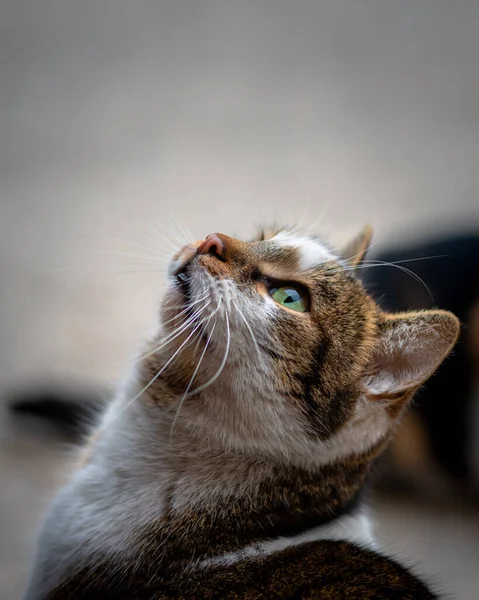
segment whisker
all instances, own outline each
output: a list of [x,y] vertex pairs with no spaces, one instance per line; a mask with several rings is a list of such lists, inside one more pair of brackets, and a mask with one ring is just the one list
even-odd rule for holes
[[[204,295],[193,302],[191,302],[178,314],[165,321],[160,322],[162,326],[166,325],[173,321],[178,319],[188,312],[191,307],[205,300],[209,293],[210,292],[206,292]],[[179,307],[184,306],[183,304],[179,304],[174,307]]]
[[183,235],[187,241],[187,243],[191,243],[193,237],[187,228],[184,222],[180,221],[176,216],[172,215],[172,216],[178,227],[178,231]]
[[187,243],[190,243],[191,239],[191,238],[186,231],[186,230],[182,221],[177,218],[174,214],[170,213],[169,217],[171,222],[176,227],[177,235],[178,233],[178,238],[181,239]]
[[183,226],[187,235],[189,240],[190,240],[190,243],[194,241],[194,237],[190,229],[189,228],[186,223],[183,223]]
[[209,303],[202,307],[195,312],[187,321],[177,328],[170,334],[163,339],[161,343],[157,347],[134,361],[134,365],[154,354],[168,345],[171,341],[175,339],[185,331],[195,320],[198,316],[204,312],[209,305]]
[[162,235],[162,241],[161,241],[150,236],[146,234],[144,234],[145,239],[151,243],[159,249],[161,248],[165,253],[166,251],[164,245],[164,241],[171,248],[170,253],[174,254],[179,250],[178,245],[175,245],[172,241]]
[[305,220],[306,219],[310,209],[311,205],[311,196],[309,193],[308,196],[306,204],[302,215],[300,219],[296,224],[293,229],[298,233],[301,229]]
[[139,259],[152,262],[152,261],[158,263],[158,257],[148,256],[130,253],[120,252],[113,252],[103,251],[98,254],[109,256],[123,257]]
[[179,228],[179,224],[177,220],[175,224],[175,222],[172,215],[166,215],[170,225],[167,232],[169,235],[169,239],[173,239],[175,242],[175,244],[181,247],[190,242],[181,236],[184,235]]
[[[362,255],[365,252],[359,252],[357,254],[347,258],[345,263],[349,263],[351,262],[356,258]],[[375,242],[368,246],[367,251],[369,252],[370,249],[373,248],[379,244],[382,240],[382,238],[378,238]],[[358,268],[362,265],[359,265],[355,267],[356,268]],[[364,262],[360,264],[364,264],[365,260]],[[354,267],[354,265],[353,264],[353,269]]]
[[[161,245],[156,248],[152,248],[148,246],[140,244],[136,242],[122,238],[113,238],[120,242],[130,245],[141,250],[146,251],[150,253],[155,256],[158,255],[158,249],[159,248],[164,249]],[[153,240],[149,240],[153,242],[156,247],[158,243]],[[147,236],[142,236],[145,237]]]
[[108,423],[109,426],[115,420],[124,412],[139,398],[144,394],[163,373],[168,367],[177,357],[181,352],[196,331],[196,330],[200,328],[201,324],[200,322],[192,331],[187,338],[179,347],[175,352],[161,368],[141,390],[129,401]]
[[[89,277],[108,276],[122,274],[155,274],[163,276],[164,274],[164,267],[151,267],[139,269],[135,268],[128,269],[126,268],[119,269],[119,268],[98,269],[80,274],[83,277]],[[64,269],[55,269],[52,271],[63,273],[78,271],[74,268],[66,268]]]
[[153,231],[162,241],[162,243],[165,242],[176,251],[178,250],[178,246],[182,246],[183,244],[182,242],[178,243],[178,241],[173,240],[165,234],[163,234],[159,231],[152,225],[151,226],[151,227]]
[[235,302],[231,300],[232,303],[243,320],[249,332],[259,358],[261,362],[265,364],[264,357],[260,350],[260,349],[253,331],[249,323],[243,313]]
[[226,310],[225,314],[227,329],[227,339],[225,353],[224,357],[220,366],[218,370],[213,377],[204,384],[200,386],[191,392],[188,393],[188,397],[199,393],[210,386],[220,375],[223,370],[228,358],[230,346],[231,335],[228,314]]
[[[211,319],[216,315],[220,308],[222,301],[222,297],[220,297],[218,303],[217,307],[216,307],[206,321],[202,323],[203,327],[207,327]],[[199,344],[201,341],[202,337],[200,336],[194,351],[196,352],[198,349]]]
[[[370,261],[369,264],[363,265],[359,265],[359,268],[371,268],[385,266],[389,266],[394,267],[398,269],[412,277],[415,281],[424,287],[433,303],[435,302],[433,295],[430,289],[422,278],[411,270],[403,266],[399,263],[404,261],[391,262],[381,261]],[[409,259],[410,261],[414,259]]]
[[393,265],[406,263],[413,262],[417,262],[423,260],[428,260],[440,258],[450,258],[451,255],[434,255],[432,256],[420,257],[389,262],[376,259],[372,259],[363,261],[363,264],[368,263],[378,263],[381,265]]
[[170,443],[173,436],[174,429],[182,407],[185,399],[186,398],[196,376],[202,363],[204,357],[209,346],[216,326],[216,321],[212,327],[211,331],[207,339],[205,346],[198,362],[192,376],[184,393],[181,399],[172,424],[170,432]]

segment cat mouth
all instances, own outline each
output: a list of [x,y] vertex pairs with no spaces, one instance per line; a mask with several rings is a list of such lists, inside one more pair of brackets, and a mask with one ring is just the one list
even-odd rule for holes
[[189,273],[189,268],[192,263],[186,263],[175,275],[174,277],[178,288],[184,297],[185,303],[187,306],[191,300],[191,289],[190,287],[191,277]]
[[191,325],[197,329],[204,343],[208,343],[208,334],[195,311],[194,302],[192,297],[191,284],[191,271],[193,261],[188,261],[174,276],[175,282],[178,289],[182,295],[186,318],[189,320]]

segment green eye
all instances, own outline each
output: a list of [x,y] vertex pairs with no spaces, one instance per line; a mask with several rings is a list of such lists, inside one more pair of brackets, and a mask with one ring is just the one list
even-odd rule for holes
[[302,290],[292,286],[283,286],[285,287],[273,288],[270,289],[270,295],[276,302],[292,310],[300,312],[306,312],[308,309],[308,299],[306,293]]

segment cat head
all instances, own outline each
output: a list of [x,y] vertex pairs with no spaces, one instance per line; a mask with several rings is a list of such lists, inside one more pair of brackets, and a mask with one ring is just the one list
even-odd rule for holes
[[438,310],[390,315],[382,312],[355,274],[370,244],[371,230],[367,228],[339,253],[316,237],[285,230],[265,233],[249,243],[218,233],[183,248],[174,256],[169,271],[171,283],[162,303],[162,335],[154,342],[161,347],[150,354],[144,365],[143,382],[152,381],[149,399],[169,417],[174,437],[175,429],[188,432],[223,450],[264,454],[298,464],[323,463],[378,448],[386,439],[410,398],[446,357],[457,339],[460,324],[452,314]]

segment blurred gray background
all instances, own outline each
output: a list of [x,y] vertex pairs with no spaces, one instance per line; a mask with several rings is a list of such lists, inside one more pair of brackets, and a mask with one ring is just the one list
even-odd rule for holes
[[[96,383],[115,385],[144,331],[151,325],[164,276],[159,262],[187,235],[199,238],[212,231],[248,236],[261,221],[302,222],[337,240],[371,221],[380,243],[451,227],[468,229],[479,226],[479,2],[475,0],[148,0],[1,0],[0,11],[0,392],[39,378],[68,376]],[[13,434],[5,418],[0,431],[0,600],[19,599],[36,530],[44,506],[71,463],[65,452]],[[441,515],[382,506],[377,509],[380,530],[385,524],[387,543],[420,562],[420,569],[436,578],[455,598],[478,598],[479,518],[470,514]]]

